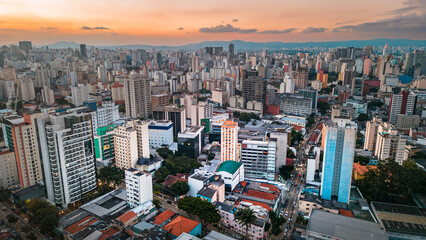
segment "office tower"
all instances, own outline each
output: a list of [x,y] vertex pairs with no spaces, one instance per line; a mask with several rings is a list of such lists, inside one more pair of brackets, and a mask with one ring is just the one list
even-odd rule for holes
[[42,100],[45,104],[50,106],[51,105],[54,103],[55,103],[54,94],[53,90],[49,87],[45,86],[41,91],[42,95]]
[[136,129],[130,126],[119,126],[114,129],[114,137],[115,157],[116,167],[123,169],[128,169],[136,166],[136,164],[139,158],[138,155],[138,149],[137,134]]
[[276,142],[276,158],[275,171],[279,173],[279,168],[284,165],[286,165],[287,153],[287,145],[288,135],[285,128],[278,128],[276,129],[270,133],[270,138],[268,139],[272,142]]
[[19,41],[19,48],[24,51],[26,52],[27,55],[32,48],[32,42],[30,41]]
[[184,96],[180,98],[180,105],[185,107],[186,115],[186,116],[190,118],[192,114],[191,112],[192,108],[192,104],[193,105],[197,104],[197,98],[193,96],[195,95],[185,94]]
[[169,105],[163,107],[159,106],[153,110],[153,118],[156,120],[168,120],[173,122],[174,124],[174,132],[173,137],[177,137],[178,133],[181,132],[185,131],[186,127],[186,114],[185,107],[179,107],[176,105]]
[[31,101],[35,99],[35,92],[33,82],[30,77],[23,77],[19,79],[20,97],[21,100],[22,98],[22,101],[27,101],[25,102]]
[[235,44],[231,43],[229,44],[228,57],[230,59],[232,59],[234,56],[234,45]]
[[17,164],[14,152],[10,151],[8,147],[0,147],[0,188],[4,189],[8,189],[9,188],[17,185],[20,184],[17,168]]
[[150,87],[150,80],[148,75],[145,75],[133,73],[128,78],[124,80],[125,90],[125,99],[126,115],[135,118],[141,117],[145,118],[149,118],[151,114]]
[[86,44],[80,44],[80,56],[83,57],[87,57],[87,51]]
[[372,46],[366,46],[364,49],[364,55],[369,56],[374,53],[373,52]]
[[401,165],[407,159],[404,153],[405,149],[406,142],[407,140],[405,136],[399,135],[398,131],[395,126],[388,123],[384,123],[378,126],[378,133],[376,143],[375,155],[378,160],[385,160],[389,158],[394,160]]
[[306,69],[301,69],[296,72],[295,80],[295,84],[297,88],[306,88],[308,85],[308,73]]
[[71,204],[81,200],[85,194],[95,189],[97,184],[96,179],[96,172],[92,141],[93,137],[91,125],[91,114],[78,109],[71,109],[66,112],[47,114],[36,119],[38,135],[40,139],[40,147],[42,155],[44,174],[48,200],[53,203],[66,208]]
[[364,82],[364,78],[362,77],[355,77],[352,81],[351,95],[354,96],[362,97],[363,96]]
[[76,86],[71,86],[72,102],[76,107],[83,105],[83,102],[88,100],[89,96],[89,93],[87,85],[83,84],[79,84]]
[[363,73],[364,61],[363,59],[359,58],[357,60],[356,58],[355,65],[355,70],[358,74],[362,74]]
[[311,114],[312,112],[312,99],[310,98],[305,98],[304,96],[296,95],[282,94],[279,100],[279,104],[280,112],[287,114],[301,116],[307,116]]
[[9,147],[9,150],[15,153],[15,157],[17,164],[18,175],[21,188],[25,188],[38,183],[43,180],[41,160],[39,150],[39,143],[37,137],[34,119],[40,115],[40,113],[34,113],[32,114],[24,114],[24,117],[14,115],[3,118],[2,128],[5,141],[5,146]]
[[233,121],[234,120],[226,120],[221,127],[221,162],[228,161],[237,161],[239,162],[237,149],[238,141],[238,123]]
[[373,153],[374,155],[375,151],[376,143],[378,133],[378,129],[379,127],[382,123],[382,119],[380,118],[373,117],[373,119],[372,121],[368,121],[366,125],[366,131],[365,136],[364,149],[369,151]]
[[178,151],[183,154],[190,158],[192,158],[196,159],[199,155],[205,143],[204,142],[205,134],[205,130],[204,126],[189,126],[184,132],[180,132],[178,135]]
[[245,178],[260,179],[264,179],[272,181],[275,179],[276,159],[276,142],[272,141],[261,141],[247,140],[243,140],[241,146],[241,160],[244,165],[245,173]]
[[372,62],[370,58],[367,58],[364,60],[363,75],[370,75],[371,71],[371,68]]
[[94,131],[94,145],[95,157],[96,161],[104,166],[108,166],[112,164],[112,162],[115,158],[114,134],[114,130],[115,126],[113,125],[108,125],[110,126],[98,127],[97,129],[95,133]]
[[82,104],[87,107],[88,107],[92,110],[91,115],[92,113],[92,124],[93,132],[95,133],[97,132],[97,128],[111,125],[120,118],[119,111],[119,106],[114,103],[115,102],[108,101],[102,102],[101,106],[98,106],[96,101],[86,101]]
[[414,112],[417,96],[413,93],[408,90],[401,90],[401,94],[392,94],[391,96],[391,100],[389,106],[389,110],[388,121],[391,123],[395,123],[397,114],[403,114],[412,115]]
[[196,55],[195,54],[192,58],[191,62],[192,64],[192,69],[191,67],[192,72],[198,72],[200,67],[199,62],[199,57]]
[[173,142],[173,122],[165,120],[160,120],[156,121],[151,121],[148,126],[149,134],[149,146],[155,148],[159,148],[163,146],[170,146]]
[[266,104],[266,88],[267,84],[266,80],[263,79],[259,77],[251,76],[246,79],[243,79],[242,88],[242,94],[246,101],[257,101]]
[[134,208],[145,203],[153,200],[152,181],[152,176],[148,173],[132,168],[125,171],[125,179],[127,198],[127,202],[131,208]]
[[337,197],[337,201],[345,203],[349,203],[349,199],[352,176],[352,171],[354,156],[355,144],[357,132],[357,124],[347,119],[337,119],[334,121],[329,121],[324,125],[325,131],[325,140],[321,187],[320,193],[322,198],[329,200]]
[[317,111],[318,93],[318,91],[314,89],[299,89],[298,92],[298,94],[306,98],[310,98],[312,102],[312,109],[315,113]]
[[389,53],[389,47],[387,42],[383,49],[382,55],[385,56],[387,56]]
[[101,80],[102,83],[107,83],[108,81],[108,73],[104,65],[100,65],[97,69],[97,71],[98,79]]

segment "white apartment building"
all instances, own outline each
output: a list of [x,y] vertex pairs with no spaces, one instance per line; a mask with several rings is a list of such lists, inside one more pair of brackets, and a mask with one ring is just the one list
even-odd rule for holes
[[140,205],[153,200],[152,181],[152,176],[145,172],[132,168],[125,171],[125,180],[127,196],[127,202],[130,206],[132,208],[136,207]]
[[366,132],[365,136],[364,149],[367,150],[368,150],[373,153],[375,152],[376,142],[377,141],[378,129],[380,125],[381,123],[382,125],[382,120],[379,118],[373,117],[373,119],[372,121],[368,121],[366,125]]
[[73,86],[71,87],[72,103],[77,107],[83,105],[83,102],[88,100],[89,96],[89,94],[88,87],[84,84],[78,84],[77,86]]
[[138,151],[137,134],[136,129],[131,126],[119,126],[114,129],[114,139],[115,155],[116,167],[123,169],[128,169],[136,166],[136,164],[139,158],[138,155]]
[[246,178],[259,179],[266,179],[272,181],[275,179],[276,157],[276,142],[270,141],[264,141],[244,140],[241,145],[241,161],[244,165],[245,174],[244,174]]
[[159,121],[154,121],[150,122],[148,126],[149,134],[149,146],[155,148],[160,148],[160,147],[165,145],[170,146],[173,142],[173,123],[172,121],[162,120],[157,120]]
[[405,148],[407,139],[404,137],[399,135],[397,130],[392,124],[384,123],[378,127],[378,133],[376,143],[375,151],[375,155],[378,160],[384,160],[388,158],[394,159],[397,163],[402,164],[407,158],[405,152]]
[[55,204],[67,208],[69,204],[74,203],[82,199],[83,195],[95,189],[97,184],[96,180],[95,163],[93,147],[93,138],[91,126],[91,115],[78,109],[71,109],[66,112],[50,114],[46,114],[36,119],[41,151],[48,199]]

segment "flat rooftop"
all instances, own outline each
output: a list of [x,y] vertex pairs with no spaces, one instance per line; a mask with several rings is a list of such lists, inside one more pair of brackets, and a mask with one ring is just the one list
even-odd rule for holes
[[387,240],[388,238],[382,229],[381,229],[379,224],[341,215],[331,213],[319,210],[313,210],[311,215],[309,221],[307,228],[308,234],[313,232],[322,234],[330,236],[332,238],[336,238],[348,240],[357,240],[361,239],[366,240]]

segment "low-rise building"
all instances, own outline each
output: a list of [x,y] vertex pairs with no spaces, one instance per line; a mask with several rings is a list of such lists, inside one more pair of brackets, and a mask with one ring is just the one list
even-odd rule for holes
[[205,130],[204,126],[189,126],[185,131],[178,134],[178,151],[190,158],[197,158],[201,152],[202,148],[205,144],[204,140],[205,136]]
[[226,190],[231,191],[237,186],[239,182],[244,181],[244,165],[241,163],[234,161],[224,161],[226,162],[222,162],[217,170],[217,174],[221,176],[224,181]]

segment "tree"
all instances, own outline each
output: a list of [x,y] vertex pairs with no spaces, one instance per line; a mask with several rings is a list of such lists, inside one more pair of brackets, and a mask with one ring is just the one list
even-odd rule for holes
[[170,150],[166,147],[162,147],[164,148],[159,148],[157,149],[157,153],[164,159],[166,159],[168,155],[173,155],[173,151]]
[[9,200],[12,193],[13,192],[9,189],[5,189],[1,188],[0,191],[0,201],[3,202],[7,201]]
[[9,223],[16,223],[18,220],[18,218],[13,214],[8,214],[6,217]]
[[281,226],[285,223],[286,219],[281,216],[278,216],[275,212],[271,210],[268,214],[270,221],[271,219],[272,226],[271,233],[276,236],[280,234],[281,234],[282,231]]
[[317,107],[319,111],[323,114],[327,114],[327,112],[330,108],[329,104],[327,102],[319,101],[317,103]]
[[169,175],[175,175],[178,173],[190,173],[193,169],[197,168],[202,165],[195,159],[184,156],[177,156],[179,155],[178,151],[175,155],[170,154],[168,155],[162,167],[155,172],[155,178],[160,182],[164,181],[165,178]]
[[307,126],[308,128],[312,126],[315,122],[315,114],[313,113],[309,115],[306,120],[307,120]]
[[291,132],[291,144],[292,146],[299,143],[299,142],[303,141],[304,138],[303,137],[302,133],[299,131],[294,130],[296,129],[292,129]]
[[178,208],[186,212],[191,218],[197,217],[200,222],[201,222],[203,226],[207,226],[209,224],[214,224],[219,222],[221,218],[215,206],[211,203],[206,200],[199,197],[190,197],[186,197],[178,200]]
[[28,233],[30,234],[27,234],[26,238],[30,240],[36,240],[37,239],[36,235],[32,232]]
[[251,119],[260,120],[260,118],[257,114],[253,113],[249,113],[243,112],[241,114],[240,112],[239,119],[240,121],[249,122]]
[[213,160],[215,156],[215,154],[213,153],[209,153],[208,156],[207,160],[208,159],[209,160]]
[[23,226],[25,227],[22,227],[21,231],[25,233],[29,233],[32,229],[32,228],[28,226]]
[[125,113],[126,109],[125,108],[125,104],[123,103],[124,104],[120,104],[119,107],[119,112]]
[[98,172],[98,179],[102,181],[102,182],[106,182],[109,184],[107,185],[112,184],[115,186],[116,186],[122,183],[125,177],[125,173],[124,170],[121,169],[113,166],[106,166],[101,168],[100,168]]
[[363,146],[364,141],[363,138],[364,140],[364,135],[362,133],[358,132],[357,131],[356,144],[356,148],[362,148]]
[[58,209],[46,201],[41,199],[31,199],[26,205],[30,213],[30,221],[40,225],[40,231],[43,233],[53,233],[54,229],[58,226],[59,220]]
[[358,163],[365,166],[366,165],[368,165],[370,161],[370,158],[362,156],[360,156],[356,155],[354,158],[354,162],[357,163]]
[[180,196],[184,195],[188,193],[189,189],[188,183],[185,181],[177,181],[171,185],[169,189],[172,192]]
[[234,213],[234,217],[238,224],[239,224],[243,227],[245,227],[245,235],[248,236],[248,230],[251,226],[255,222],[257,218],[254,213],[252,209],[248,208],[240,208]]
[[296,157],[293,151],[289,148],[287,150],[287,158],[295,158]]
[[158,199],[153,199],[153,201],[152,201],[154,205],[157,209],[158,212],[161,207],[161,201]]
[[379,100],[374,100],[369,102],[368,101],[367,107],[368,111],[370,111],[377,107],[379,108],[383,105],[385,104]]
[[368,115],[363,113],[359,114],[359,115],[357,119],[359,122],[364,122],[369,120]]
[[292,171],[294,170],[294,166],[292,165],[284,165],[280,167],[279,170],[280,175],[284,180],[288,180],[291,176]]

